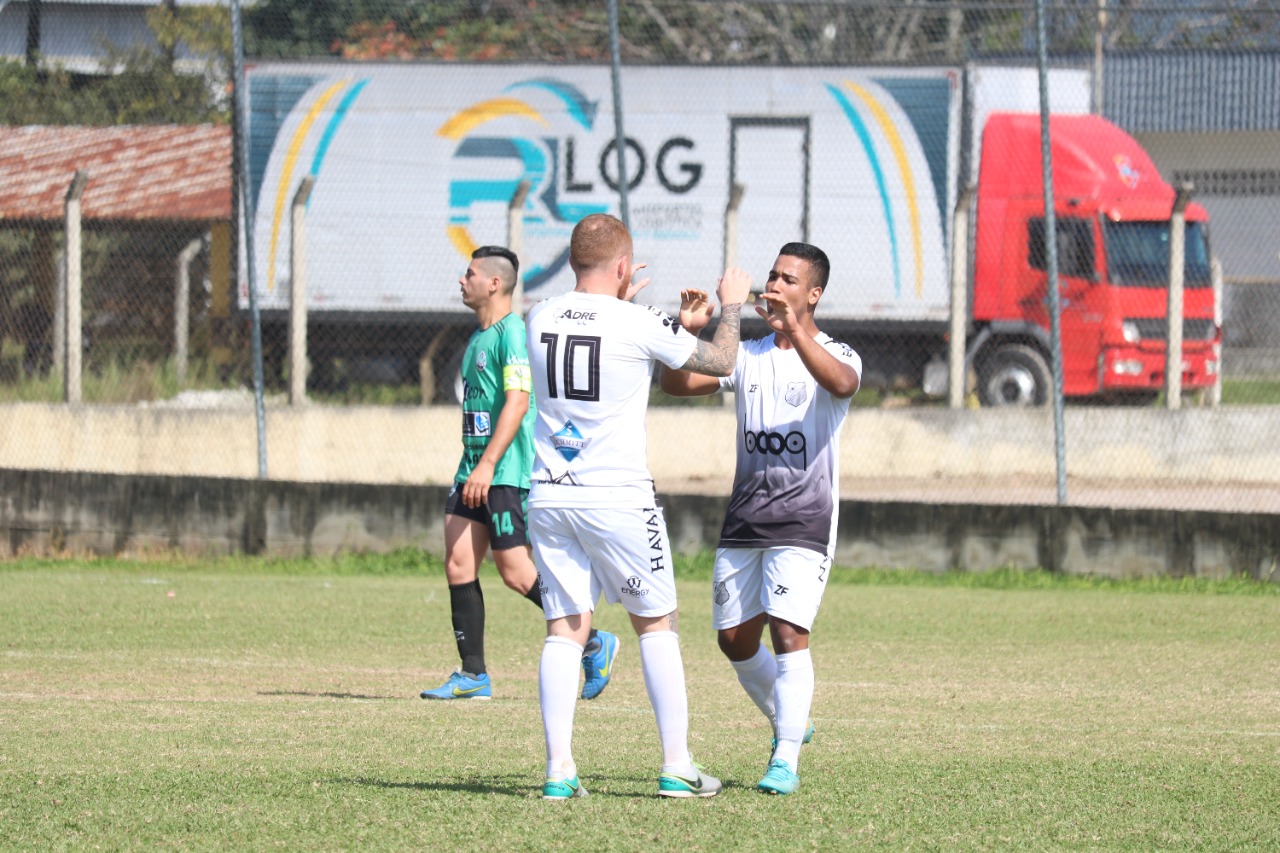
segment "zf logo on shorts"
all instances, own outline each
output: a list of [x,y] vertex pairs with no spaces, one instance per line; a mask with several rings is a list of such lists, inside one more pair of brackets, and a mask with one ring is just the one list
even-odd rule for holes
[[[748,454],[763,454],[781,457],[785,454],[799,457],[800,467],[807,470],[807,442],[804,434],[794,430],[784,435],[778,432],[764,431],[755,432],[744,429],[743,439],[745,448]],[[794,466],[794,460],[783,460]]]
[[486,437],[491,435],[491,417],[489,412],[463,412],[462,436],[467,437]]
[[631,576],[620,590],[622,594],[628,595],[634,597],[645,597],[649,594],[649,590],[644,588],[644,583],[638,576]]

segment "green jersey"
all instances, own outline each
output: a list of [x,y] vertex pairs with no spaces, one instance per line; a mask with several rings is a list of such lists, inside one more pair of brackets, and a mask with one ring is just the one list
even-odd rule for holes
[[509,390],[530,392],[529,408],[516,435],[496,466],[492,486],[512,486],[528,490],[533,459],[533,434],[536,417],[524,322],[512,312],[488,328],[474,332],[469,341],[462,363],[464,386],[462,410],[462,432],[463,452],[454,482],[465,482],[480,459],[495,428]]

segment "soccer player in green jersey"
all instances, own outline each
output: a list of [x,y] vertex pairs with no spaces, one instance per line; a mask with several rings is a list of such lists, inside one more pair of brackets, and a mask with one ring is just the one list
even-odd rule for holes
[[[526,527],[527,501],[533,459],[533,431],[536,418],[524,323],[511,309],[518,272],[518,257],[505,247],[486,246],[476,249],[460,283],[463,304],[475,312],[480,328],[472,335],[463,358],[462,456],[445,508],[446,577],[449,585],[453,627],[461,665],[442,686],[421,692],[422,699],[490,699],[493,692],[484,657],[484,601],[478,577],[479,566],[489,549],[505,585],[542,607],[536,568],[531,559]],[[607,632],[593,632],[581,658],[586,677],[581,695],[585,699],[595,698],[608,683],[619,648],[617,637]]]

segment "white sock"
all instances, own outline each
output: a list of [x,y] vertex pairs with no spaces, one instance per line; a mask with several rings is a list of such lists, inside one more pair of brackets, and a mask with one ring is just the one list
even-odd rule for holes
[[773,694],[778,670],[773,656],[762,643],[753,657],[745,661],[731,661],[741,685],[746,693],[770,722],[771,731],[776,730],[776,707]]
[[688,705],[682,655],[677,634],[669,631],[643,633],[639,638],[640,653],[645,684],[656,719],[663,752],[663,771],[691,775],[694,771],[687,747],[688,723]]
[[567,638],[551,636],[546,638],[539,666],[539,697],[543,720],[547,755],[546,774],[548,778],[571,778],[577,774],[571,748],[574,715],[583,647]]
[[798,651],[777,656],[776,661],[778,674],[774,692],[774,699],[777,711],[777,723],[776,728],[777,746],[773,757],[787,762],[793,771],[797,773],[800,749],[808,722],[814,690],[814,673],[810,649]]

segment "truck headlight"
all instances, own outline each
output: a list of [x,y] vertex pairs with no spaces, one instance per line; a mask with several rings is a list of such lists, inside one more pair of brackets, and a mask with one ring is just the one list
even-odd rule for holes
[[1132,359],[1126,360],[1119,360],[1113,363],[1112,368],[1114,373],[1118,375],[1137,376],[1141,374],[1143,370],[1143,365],[1140,360]]
[[1141,335],[1136,323],[1131,320],[1124,320],[1121,327],[1123,340],[1129,343],[1138,343],[1141,339]]

